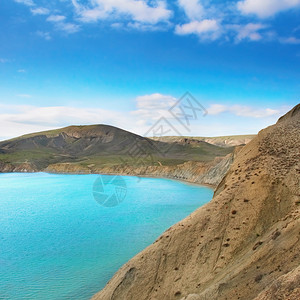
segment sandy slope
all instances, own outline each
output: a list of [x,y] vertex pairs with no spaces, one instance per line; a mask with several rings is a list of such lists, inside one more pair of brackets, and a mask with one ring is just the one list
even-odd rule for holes
[[152,300],[183,299],[187,300],[210,299],[246,299],[300,299],[299,282],[300,247],[300,172],[299,157],[300,135],[300,104],[274,125],[264,130],[240,151],[226,176],[219,185],[212,201],[166,231],[157,241],[131,260],[120,269],[102,291],[95,295],[93,299],[140,300]]

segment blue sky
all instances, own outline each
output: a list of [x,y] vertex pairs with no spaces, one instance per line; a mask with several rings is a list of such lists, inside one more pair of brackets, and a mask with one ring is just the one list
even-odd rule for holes
[[[277,118],[299,102],[300,92],[300,0],[229,0],[225,1],[209,0],[69,0],[40,1],[36,0],[2,0],[0,6],[0,139],[10,138],[21,134],[76,124],[88,124],[101,123],[114,125],[143,135],[162,115],[170,119],[183,135],[211,136],[256,133],[262,128],[275,122]],[[191,122],[189,130],[182,129],[168,114],[168,110],[187,90],[209,111],[207,115]]]

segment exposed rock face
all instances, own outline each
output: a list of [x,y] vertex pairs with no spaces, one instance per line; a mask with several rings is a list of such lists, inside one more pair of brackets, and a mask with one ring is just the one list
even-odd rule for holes
[[233,154],[229,154],[225,157],[217,157],[213,162],[199,162],[191,161],[175,166],[150,166],[142,167],[120,166],[107,167],[99,168],[91,166],[87,168],[70,163],[61,163],[50,165],[44,170],[45,172],[56,173],[92,174],[111,174],[126,175],[141,176],[162,177],[181,180],[193,183],[201,184],[216,187],[221,181],[231,165],[236,152],[238,152],[239,147]]
[[197,210],[188,217],[169,229],[154,243],[123,266],[110,281],[104,289],[93,297],[94,300],[167,300],[179,299],[184,300],[261,299],[300,299],[299,286],[300,242],[300,173],[299,156],[300,134],[300,104],[275,125],[264,130],[238,153],[229,171],[219,185],[211,202]]
[[299,300],[300,298],[300,266],[292,271],[286,274],[281,276],[256,297],[255,300],[271,300],[278,299]]
[[2,173],[19,172],[36,172],[37,170],[35,166],[33,164],[29,163],[22,163],[17,165],[7,164],[0,162],[0,169]]

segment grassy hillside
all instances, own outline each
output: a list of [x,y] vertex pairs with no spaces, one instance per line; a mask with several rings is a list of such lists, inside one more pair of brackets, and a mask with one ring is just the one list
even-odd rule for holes
[[0,163],[16,165],[26,163],[34,165],[38,170],[42,170],[51,164],[68,162],[84,166],[92,165],[98,167],[111,166],[123,164],[127,164],[132,166],[151,165],[176,165],[188,161],[212,161],[216,157],[225,156],[233,151],[232,147],[228,148],[224,148],[213,145],[203,141],[199,141],[196,143],[178,143],[157,141],[139,136],[115,127],[104,125],[92,125],[90,126],[70,126],[65,128],[48,131],[29,134],[6,141],[0,142]]

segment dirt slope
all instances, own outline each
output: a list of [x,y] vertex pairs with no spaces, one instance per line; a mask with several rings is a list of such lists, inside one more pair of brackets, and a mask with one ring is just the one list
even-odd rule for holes
[[207,299],[211,300],[254,299],[258,300],[267,299],[300,299],[299,282],[300,248],[300,172],[299,157],[300,135],[300,104],[274,125],[264,130],[238,153],[229,171],[218,187],[212,201],[169,229],[154,243],[123,266],[115,275],[103,290],[94,296],[93,300],[160,300],[177,299],[192,300]]

